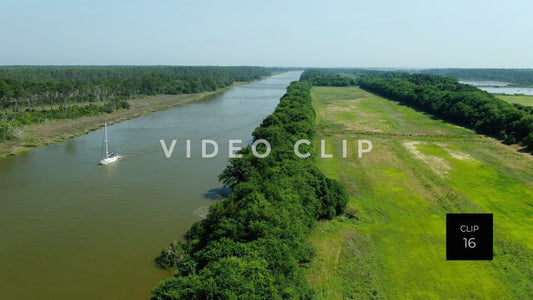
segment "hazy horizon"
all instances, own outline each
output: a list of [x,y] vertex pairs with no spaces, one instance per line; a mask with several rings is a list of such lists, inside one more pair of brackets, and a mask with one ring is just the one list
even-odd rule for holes
[[329,68],[334,69],[363,69],[367,70],[390,71],[400,70],[403,71],[409,71],[411,70],[416,71],[432,69],[497,69],[528,70],[532,70],[533,67],[456,67],[421,67],[417,68],[413,67],[376,67],[344,66],[290,66],[268,65],[244,65],[240,64],[232,65],[226,65],[186,64],[176,65],[178,64],[0,64],[0,67],[79,67],[155,67],[233,67],[255,67],[276,68],[297,69],[301,70],[317,68],[318,69],[325,69]]
[[145,2],[141,1],[76,1],[53,0],[48,2],[7,0],[0,3],[4,15],[0,22],[0,33],[3,45],[0,49],[0,65],[210,65],[225,66],[248,65],[272,67],[330,67],[416,69],[439,68],[533,68],[533,60],[529,53],[533,41],[524,36],[526,30],[533,27],[533,21],[529,16],[533,3],[526,1],[448,1],[444,3],[411,0],[400,3],[389,1],[338,1],[323,3],[315,1],[295,2],[271,1],[264,3],[241,1],[198,1],[194,2],[176,1]]

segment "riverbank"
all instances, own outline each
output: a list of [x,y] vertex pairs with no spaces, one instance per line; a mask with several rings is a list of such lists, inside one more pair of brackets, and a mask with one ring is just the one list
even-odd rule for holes
[[75,119],[54,120],[44,123],[27,125],[17,129],[16,138],[12,140],[0,142],[0,157],[15,155],[22,152],[28,151],[34,148],[55,143],[86,134],[102,127],[104,123],[111,124],[117,123],[141,116],[155,111],[162,110],[192,102],[201,100],[223,92],[236,86],[244,84],[249,82],[236,82],[230,86],[211,92],[206,92],[190,94],[148,96],[141,98],[128,99],[131,108],[118,110],[111,113],[92,116],[87,116]]

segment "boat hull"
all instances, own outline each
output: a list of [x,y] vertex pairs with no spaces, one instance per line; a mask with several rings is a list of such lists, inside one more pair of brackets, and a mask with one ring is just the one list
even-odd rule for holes
[[105,158],[100,161],[100,164],[104,165],[112,163],[118,160],[118,156],[115,156],[111,157]]

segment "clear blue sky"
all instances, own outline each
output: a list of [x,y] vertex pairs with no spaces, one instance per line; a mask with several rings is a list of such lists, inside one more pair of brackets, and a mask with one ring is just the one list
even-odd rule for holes
[[383,1],[379,0],[357,1],[280,1],[276,0],[248,1],[193,1],[124,1],[106,0],[78,1],[49,0],[45,1],[1,0],[0,5],[0,65],[25,64],[70,64],[205,65],[319,66],[324,67],[409,67],[417,68],[438,67],[533,67],[533,0],[483,1],[456,0],[436,1]]

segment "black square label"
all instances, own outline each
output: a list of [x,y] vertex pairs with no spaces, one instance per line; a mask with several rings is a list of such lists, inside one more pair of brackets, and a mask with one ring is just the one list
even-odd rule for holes
[[474,214],[457,214],[453,213],[446,216],[446,260],[493,260],[493,214],[486,213]]

